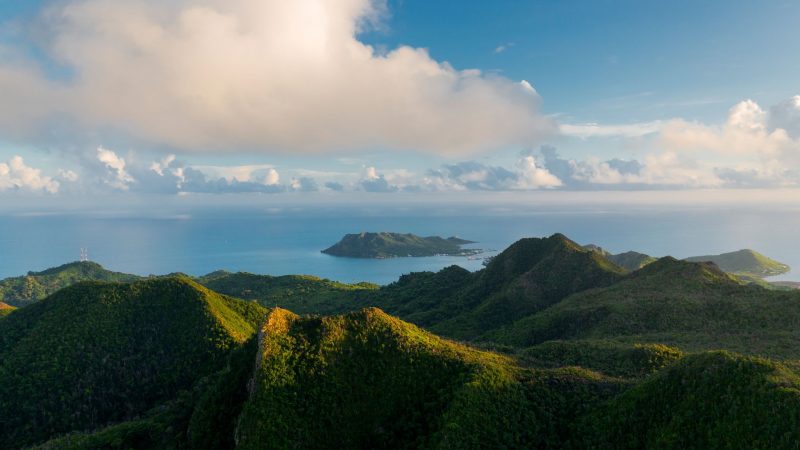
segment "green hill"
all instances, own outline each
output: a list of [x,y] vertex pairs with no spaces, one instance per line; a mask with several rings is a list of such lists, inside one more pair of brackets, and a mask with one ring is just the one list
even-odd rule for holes
[[442,339],[375,309],[368,309],[342,316],[301,318],[285,310],[272,311],[261,333],[258,361],[250,398],[246,402],[237,429],[238,449],[278,448],[329,448],[333,442],[339,448],[530,448],[540,446],[557,447],[569,438],[568,419],[617,392],[620,384],[581,370],[529,371],[518,368],[509,358],[476,350]]
[[84,282],[61,290],[44,300],[19,310],[0,321],[0,429],[0,448],[17,448],[35,443],[62,433],[97,429],[105,425],[138,418],[152,409],[175,399],[179,391],[191,389],[199,380],[223,367],[231,351],[243,345],[255,332],[266,311],[253,302],[245,302],[218,295],[185,278],[161,278],[127,284]]
[[789,266],[769,258],[753,250],[747,249],[743,249],[738,251],[716,255],[708,255],[686,258],[687,261],[696,262],[710,261],[716,264],[724,271],[748,278],[754,278],[758,279],[770,276],[778,275],[786,273],[790,270]]
[[94,281],[127,282],[134,281],[141,278],[133,275],[105,270],[99,263],[87,262],[73,262],[39,272],[29,272],[24,276],[8,278],[0,280],[0,300],[13,306],[22,307],[44,298],[60,289],[82,281]]
[[639,449],[719,449],[742,448],[783,449],[797,448],[800,436],[800,377],[783,366],[763,359],[743,357],[724,352],[713,352],[686,357],[614,399],[582,420],[581,439],[577,439],[576,447],[591,448]]
[[547,238],[521,239],[493,258],[483,270],[473,273],[455,267],[447,268],[436,274],[425,273],[406,276],[376,293],[372,303],[390,313],[446,336],[462,339],[472,339],[484,333],[501,327],[553,305],[571,294],[593,288],[610,285],[622,278],[622,270],[597,253],[586,250],[559,233]]
[[248,300],[254,300],[267,307],[280,307],[302,314],[314,313],[319,314],[335,314],[359,308],[358,295],[379,289],[378,285],[367,283],[347,284],[305,275],[276,276],[260,275],[242,272],[236,273],[218,271],[195,279],[201,284],[217,292]]
[[693,263],[666,257],[628,276],[621,281],[605,288],[590,290],[573,295],[534,316],[526,317],[500,331],[488,334],[483,338],[519,346],[529,346],[556,339],[608,339],[629,343],[661,343],[692,351],[711,349],[729,349],[743,353],[777,357],[800,358],[800,333],[795,326],[800,313],[800,293],[793,291],[772,291],[751,285],[744,285],[734,277],[721,271],[711,263]]
[[370,232],[363,232],[359,234],[347,234],[337,243],[321,252],[333,256],[363,258],[418,257],[440,255],[475,255],[481,250],[471,249],[462,249],[462,245],[474,243],[474,242],[455,237],[443,238],[438,236],[422,237],[410,234],[383,232],[374,233]]
[[619,254],[609,255],[608,258],[617,265],[629,271],[634,271],[654,262],[658,259],[649,255],[633,251],[629,251]]
[[646,254],[634,251],[630,251],[618,254],[612,254],[601,247],[593,244],[583,245],[585,249],[599,253],[618,266],[630,272],[637,270],[657,260],[656,258]]

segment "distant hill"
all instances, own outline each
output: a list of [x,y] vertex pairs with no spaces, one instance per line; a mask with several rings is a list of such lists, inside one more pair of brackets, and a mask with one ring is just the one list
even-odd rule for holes
[[197,282],[217,292],[248,300],[254,300],[266,307],[278,306],[300,314],[334,314],[358,308],[358,295],[379,289],[378,285],[367,283],[347,284],[311,276],[303,275],[274,276],[253,274],[243,272],[233,273],[225,271],[218,271],[196,278]]
[[376,233],[365,232],[358,234],[347,234],[336,244],[321,252],[334,256],[360,258],[419,257],[441,255],[452,255],[461,256],[478,254],[481,250],[471,249],[462,249],[463,245],[470,244],[474,242],[455,237],[443,238],[438,236],[422,237],[410,234],[383,232]]
[[178,391],[190,389],[203,377],[223,367],[231,351],[242,345],[255,333],[266,312],[257,304],[221,296],[185,278],[161,278],[127,284],[86,282],[76,284],[0,320],[0,407],[0,448],[21,448],[61,433],[96,429],[108,424],[136,418],[165,402],[174,400]]
[[640,252],[630,251],[618,254],[612,254],[601,247],[593,244],[589,244],[582,247],[588,250],[594,251],[599,253],[615,264],[629,272],[637,270],[657,260],[657,258],[651,256]]
[[[712,262],[719,266],[723,271],[734,274],[748,281],[759,281],[765,277],[783,274],[790,270],[789,266],[769,258],[753,250],[745,249],[737,251],[715,255],[709,255],[690,257],[684,260],[692,262]],[[614,263],[628,271],[632,272],[656,261],[655,257],[634,251],[630,251],[618,254],[613,254],[594,244],[590,244],[583,247],[599,253]]]
[[107,270],[97,263],[88,262],[73,262],[39,272],[28,272],[27,275],[0,280],[0,300],[10,305],[19,307],[26,306],[51,294],[63,288],[82,281],[96,281],[131,282],[141,278],[137,276]]
[[773,291],[752,285],[744,285],[734,276],[723,272],[712,263],[694,263],[665,257],[608,287],[584,291],[571,296],[533,316],[523,318],[511,325],[483,338],[517,346],[533,345],[556,339],[611,339],[618,342],[637,343],[662,343],[690,351],[725,348],[743,353],[785,358],[800,358],[797,344],[800,340],[796,325],[800,312],[800,295],[795,291]]
[[447,268],[435,274],[425,273],[404,276],[397,282],[383,288],[374,295],[373,305],[446,336],[462,339],[471,339],[549,307],[571,294],[593,288],[611,285],[623,277],[623,271],[599,254],[585,249],[560,233],[546,238],[533,238],[521,239],[493,258],[482,271],[472,273],[457,267]]
[[629,251],[623,253],[607,256],[611,261],[629,271],[634,271],[640,269],[645,266],[656,261],[658,259],[648,255],[633,251]]
[[696,262],[710,261],[716,264],[724,271],[736,274],[743,277],[760,279],[765,277],[783,274],[790,270],[789,266],[769,258],[753,250],[747,249],[716,255],[708,255],[686,258],[687,261]]

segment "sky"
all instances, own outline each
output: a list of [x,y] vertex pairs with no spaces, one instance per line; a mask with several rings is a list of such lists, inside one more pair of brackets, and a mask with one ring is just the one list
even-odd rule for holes
[[354,199],[371,194],[417,199],[475,193],[513,193],[517,199],[561,191],[611,196],[624,190],[659,199],[663,191],[720,191],[734,198],[744,189],[779,193],[784,200],[800,185],[800,35],[800,3],[795,1],[695,1],[649,2],[622,0],[519,1],[325,0],[39,0],[23,2],[0,0],[0,198],[70,205],[97,198],[171,198],[180,197],[227,198],[239,194],[295,199],[299,196]]

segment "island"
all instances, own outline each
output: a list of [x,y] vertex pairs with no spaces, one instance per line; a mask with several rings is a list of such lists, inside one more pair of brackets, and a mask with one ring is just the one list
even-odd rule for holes
[[455,237],[444,238],[437,236],[422,237],[412,234],[407,234],[388,232],[363,232],[358,234],[347,234],[337,243],[321,252],[330,255],[340,257],[380,259],[399,257],[424,257],[441,255],[450,256],[471,256],[480,253],[481,249],[462,248],[463,245],[471,244],[475,242]]
[[734,274],[743,278],[758,279],[783,274],[790,271],[790,267],[786,264],[774,260],[751,249],[744,249],[733,252],[725,253],[717,255],[708,255],[686,258],[687,261],[694,262],[700,262],[709,261],[714,263],[724,271]]

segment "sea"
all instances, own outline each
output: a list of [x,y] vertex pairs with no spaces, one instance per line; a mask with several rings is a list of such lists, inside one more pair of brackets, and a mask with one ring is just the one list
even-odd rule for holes
[[450,208],[428,205],[423,207],[383,208],[340,205],[325,207],[270,208],[235,206],[229,208],[194,206],[156,215],[141,211],[107,214],[77,212],[0,214],[0,277],[18,276],[80,259],[80,248],[87,248],[89,259],[111,270],[142,275],[181,272],[197,276],[220,269],[273,275],[306,274],[349,283],[363,281],[387,284],[410,272],[435,271],[454,264],[474,271],[482,268],[483,259],[444,256],[391,258],[378,260],[335,257],[320,253],[348,233],[367,231],[388,231],[430,236],[456,236],[477,242],[472,247],[485,250],[481,257],[494,255],[520,238],[548,236],[559,231],[580,244],[596,244],[614,253],[633,250],[657,256],[670,255],[679,258],[751,248],[793,267],[790,273],[770,279],[800,281],[800,208],[678,207],[643,207],[594,205],[584,208],[547,207],[517,208],[472,207],[468,204]]

